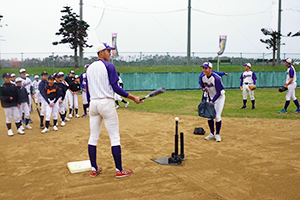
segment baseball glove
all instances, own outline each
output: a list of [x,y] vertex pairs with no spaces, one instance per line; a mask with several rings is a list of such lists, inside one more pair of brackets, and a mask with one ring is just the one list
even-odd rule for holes
[[281,88],[280,86],[278,90],[279,92],[283,92],[287,90],[288,90],[288,88],[283,86]]
[[252,90],[255,90],[257,87],[255,85],[251,85],[248,87]]

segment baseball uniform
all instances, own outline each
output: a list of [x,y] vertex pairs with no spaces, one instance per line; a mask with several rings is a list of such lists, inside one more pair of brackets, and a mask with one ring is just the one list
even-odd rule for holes
[[251,65],[250,63],[246,63],[243,65],[249,67],[245,72],[244,71],[240,77],[241,81],[240,82],[240,87],[242,87],[243,93],[243,107],[240,109],[244,109],[246,108],[247,98],[248,94],[249,94],[252,104],[252,108],[254,111],[255,107],[255,103],[254,90],[252,90],[248,87],[251,86],[256,85],[256,82],[257,78],[255,74],[251,69],[250,71]]

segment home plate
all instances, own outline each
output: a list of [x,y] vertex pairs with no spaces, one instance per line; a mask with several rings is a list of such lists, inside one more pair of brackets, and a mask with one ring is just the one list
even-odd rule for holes
[[84,161],[79,161],[69,162],[68,161],[67,166],[69,170],[72,174],[75,173],[77,173],[89,171],[91,170],[91,167],[90,160],[82,160]]

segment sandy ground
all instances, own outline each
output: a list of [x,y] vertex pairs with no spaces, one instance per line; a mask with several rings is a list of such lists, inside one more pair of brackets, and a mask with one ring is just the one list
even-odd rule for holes
[[115,179],[115,168],[110,149],[110,142],[105,128],[102,129],[98,147],[98,164],[104,169],[103,173],[94,178],[89,177],[89,172],[71,174],[67,168],[67,162],[88,159],[87,144],[89,133],[89,117],[73,119],[64,127],[59,127],[58,132],[51,131],[45,134],[41,134],[36,111],[32,113],[33,124],[33,130],[26,130],[26,135],[17,135],[15,125],[13,129],[16,135],[10,138],[7,134],[3,109],[0,109],[0,199],[126,199],[270,199],[300,199],[299,189],[300,181],[300,122],[295,120],[231,118],[223,118],[223,126],[221,132],[222,142],[210,141],[205,141],[202,136],[193,134],[194,127],[202,126],[208,133],[208,127],[205,119],[194,116],[179,116],[179,131],[185,133],[185,148],[186,160],[182,166],[170,166],[157,164],[151,160],[162,157],[169,156],[174,150],[175,115],[137,112],[130,111],[130,105],[128,110],[118,110],[119,115],[123,162],[123,167],[134,170],[134,175],[119,180]]

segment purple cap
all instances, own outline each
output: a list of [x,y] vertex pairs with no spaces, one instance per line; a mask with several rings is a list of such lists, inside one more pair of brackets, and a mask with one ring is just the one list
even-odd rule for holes
[[111,47],[106,43],[100,43],[98,47],[97,48],[97,53],[102,50],[108,49],[109,50],[115,50],[115,47]]
[[246,63],[244,64],[243,65],[243,66],[247,66],[251,68],[251,64],[250,63]]
[[211,68],[214,66],[209,62],[207,61],[208,62],[204,62],[201,67],[202,67],[209,68],[207,67]]
[[283,59],[284,62],[292,63],[292,59],[290,58],[286,58],[288,59]]

